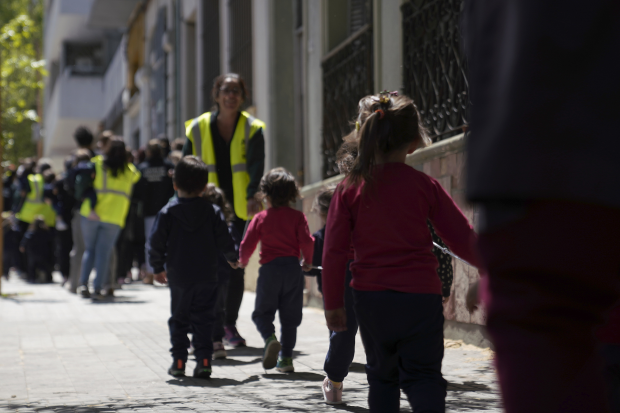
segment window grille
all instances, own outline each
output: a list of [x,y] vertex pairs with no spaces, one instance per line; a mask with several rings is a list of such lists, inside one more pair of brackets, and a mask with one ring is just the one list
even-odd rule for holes
[[[374,92],[373,47],[372,14],[372,2],[367,0],[351,0],[349,12],[350,29],[357,28],[348,38],[326,55],[322,60],[323,74],[323,175],[324,179],[339,174],[336,162],[336,153],[342,142],[342,138],[352,131],[352,125],[357,115],[359,99]],[[356,28],[363,22],[362,27]]]
[[83,75],[102,75],[104,72],[104,52],[102,43],[82,43],[66,42],[64,45],[64,69],[69,68],[72,74]]
[[459,29],[460,14],[463,8],[463,0],[411,0],[401,6],[403,22],[403,33],[404,93],[413,98],[433,141],[438,141],[461,133],[467,124],[468,93],[467,68],[464,52],[461,47],[461,35]]

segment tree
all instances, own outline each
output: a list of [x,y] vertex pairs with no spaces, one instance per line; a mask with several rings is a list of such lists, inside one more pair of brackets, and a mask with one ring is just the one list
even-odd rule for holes
[[2,126],[2,134],[1,138],[4,149],[3,160],[15,162],[22,158],[36,155],[36,145],[32,140],[32,128],[34,123],[40,121],[40,100],[44,85],[43,78],[46,74],[44,62],[41,58],[43,6],[42,0],[1,0],[0,5],[0,88],[2,108],[1,118]]

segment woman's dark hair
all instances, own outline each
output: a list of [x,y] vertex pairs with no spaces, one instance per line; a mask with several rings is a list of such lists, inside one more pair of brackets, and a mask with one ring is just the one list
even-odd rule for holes
[[23,167],[22,176],[27,176],[35,173],[36,163],[32,158],[26,158],[23,162]]
[[219,111],[219,105],[217,102],[217,98],[220,92],[220,89],[227,79],[231,79],[237,82],[241,91],[241,97],[244,102],[246,101],[249,95],[245,82],[241,76],[235,73],[227,73],[229,74],[224,74],[217,77],[214,80],[212,91],[212,97],[215,109],[216,107]]
[[230,223],[235,219],[235,215],[230,205],[227,200],[224,192],[219,188],[212,183],[208,183],[206,188],[205,197],[213,204],[217,205],[222,211],[224,215],[227,222]]
[[106,169],[110,171],[113,177],[117,177],[120,174],[124,173],[127,168],[127,157],[125,144],[122,140],[113,138],[108,145],[107,151],[105,155],[103,163]]
[[52,183],[56,180],[56,176],[54,172],[50,169],[48,169],[44,171],[42,175],[43,175],[44,183],[48,184]]
[[299,198],[299,192],[297,184],[293,175],[284,168],[279,167],[271,170],[261,179],[260,186],[260,190],[264,195],[269,197],[272,205],[275,209],[282,206],[288,206]]
[[312,211],[321,215],[327,215],[331,201],[333,197],[336,187],[336,185],[331,185],[321,189],[321,190],[314,199],[312,207]]
[[155,160],[159,160],[163,159],[163,149],[161,145],[161,143],[159,139],[153,139],[148,142],[148,144],[146,150],[150,156],[149,159]]
[[174,182],[177,188],[189,194],[194,194],[203,191],[208,181],[208,169],[206,164],[196,156],[186,156],[179,161],[174,170]]
[[93,142],[94,138],[92,133],[87,127],[83,126],[79,126],[74,133],[74,138],[79,147],[87,148],[91,146]]
[[426,131],[422,125],[418,111],[413,101],[405,96],[392,96],[383,93],[371,97],[371,105],[366,105],[373,111],[362,124],[358,135],[358,155],[349,174],[347,185],[354,185],[363,182],[372,185],[372,170],[376,163],[377,154],[386,155],[400,149],[413,142],[418,141],[420,147],[426,146],[429,141]]
[[29,231],[46,230],[47,230],[47,227],[43,216],[40,215],[35,217],[33,221],[30,225],[28,229]]
[[176,138],[172,143],[171,147],[172,151],[182,151],[184,146],[187,139],[188,138]]

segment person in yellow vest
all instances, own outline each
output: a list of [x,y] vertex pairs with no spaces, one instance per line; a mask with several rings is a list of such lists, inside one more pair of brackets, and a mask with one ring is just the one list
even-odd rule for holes
[[94,281],[94,298],[100,298],[102,286],[106,284],[111,256],[119,234],[125,223],[126,217],[129,210],[131,193],[134,185],[140,178],[140,173],[133,165],[127,162],[125,143],[119,138],[113,138],[109,144],[105,156],[96,156],[92,160],[95,166],[95,177],[93,185],[97,195],[97,203],[94,209],[100,220],[89,219],[91,207],[89,199],[83,202],[80,209],[82,234],[84,239],[85,249],[82,259],[79,293],[85,298],[91,297],[88,287],[89,276],[93,268],[97,271]]
[[[244,232],[246,221],[259,211],[259,204],[254,197],[258,189],[264,170],[264,136],[265,124],[241,109],[248,95],[244,80],[238,74],[224,74],[215,78],[212,95],[215,105],[212,111],[185,122],[187,140],[183,149],[183,155],[194,155],[200,157],[207,165],[209,173],[209,182],[221,188],[232,205],[236,216],[233,223],[240,234]],[[228,344],[236,347],[245,345],[245,341],[236,330],[236,324],[244,290],[244,269],[234,269],[231,274],[226,305],[225,340]]]

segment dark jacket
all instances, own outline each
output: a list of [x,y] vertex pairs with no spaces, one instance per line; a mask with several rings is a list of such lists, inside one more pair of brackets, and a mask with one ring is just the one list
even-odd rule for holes
[[535,0],[503,1],[470,1],[466,3],[464,32],[467,55],[471,103],[471,132],[467,142],[467,195],[470,201],[478,202],[548,200],[565,200],[620,207],[620,173],[618,127],[620,108],[620,11],[615,1],[573,2],[579,6],[563,6],[560,15],[550,2]]
[[194,198],[175,198],[169,201],[156,216],[150,240],[149,261],[156,274],[166,270],[169,283],[173,285],[188,285],[200,283],[208,283],[217,282],[218,256],[220,251],[228,261],[236,261],[238,257],[234,242],[230,234],[223,214],[219,207],[213,205],[203,197]]
[[141,178],[136,189],[144,205],[143,216],[148,217],[155,216],[168,202],[174,194],[172,179],[168,172],[174,168],[172,164],[162,159],[156,159],[150,158],[138,165],[138,169],[141,173]]
[[27,231],[24,236],[21,242],[21,247],[25,248],[27,253],[28,259],[38,262],[46,262],[51,263],[53,260],[53,236],[50,230],[37,229],[33,231]]
[[[322,266],[323,248],[324,244],[325,230],[325,225],[320,230],[316,231],[313,235],[314,241],[314,248],[312,264],[314,267],[318,267]],[[322,271],[316,268],[304,273],[308,276],[316,276],[319,291],[322,292]]]

